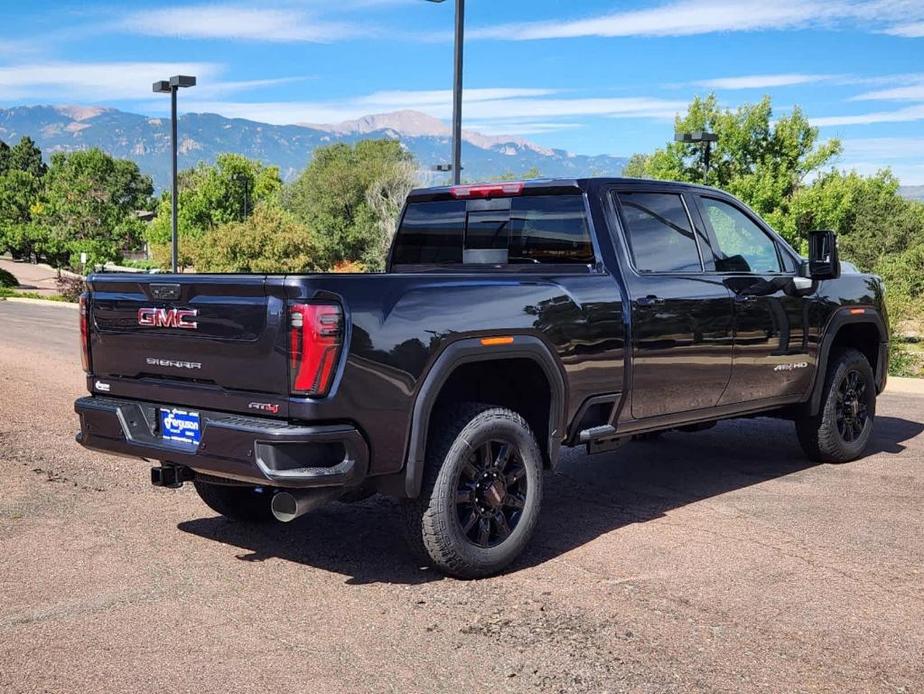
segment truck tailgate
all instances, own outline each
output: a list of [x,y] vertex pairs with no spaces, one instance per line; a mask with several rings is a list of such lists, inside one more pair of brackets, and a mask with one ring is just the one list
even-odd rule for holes
[[92,293],[90,309],[90,353],[94,378],[131,379],[160,382],[164,385],[198,384],[207,389],[267,393],[284,398],[288,391],[288,368],[285,335],[285,296],[282,278],[259,275],[215,275],[165,276],[134,274],[93,275],[89,282]]

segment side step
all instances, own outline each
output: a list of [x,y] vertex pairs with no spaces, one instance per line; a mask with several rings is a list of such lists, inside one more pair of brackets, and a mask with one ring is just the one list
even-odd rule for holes
[[581,431],[578,436],[579,441],[586,444],[588,454],[596,454],[611,451],[619,448],[625,444],[631,437],[618,435],[615,428],[611,425],[602,425]]

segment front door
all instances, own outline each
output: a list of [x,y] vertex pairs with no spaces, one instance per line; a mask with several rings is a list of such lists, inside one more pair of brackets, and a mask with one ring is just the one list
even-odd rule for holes
[[702,231],[696,230],[680,193],[633,187],[617,191],[616,200],[630,263],[623,273],[630,296],[632,357],[631,366],[631,415],[635,420],[715,407],[731,377],[732,357],[732,305],[730,292],[718,277],[705,273],[698,238]]
[[814,369],[814,360],[809,351],[808,311],[811,299],[798,290],[794,282],[795,270],[772,235],[743,208],[727,199],[700,194],[698,205],[714,259],[717,274],[733,295],[735,318],[734,356],[732,378],[719,404],[731,404],[801,394],[808,389]]

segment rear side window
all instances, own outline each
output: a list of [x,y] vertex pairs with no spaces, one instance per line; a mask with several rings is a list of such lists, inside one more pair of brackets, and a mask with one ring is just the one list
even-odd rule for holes
[[441,202],[421,202],[408,205],[397,234],[392,260],[394,264],[408,265],[451,264],[462,262],[462,240],[466,209],[464,201],[445,201]]
[[412,202],[408,205],[398,232],[392,259],[393,265],[512,264],[592,264],[595,258],[583,198],[579,195],[541,195],[496,199],[487,201]]
[[511,237],[509,247],[509,263],[553,263],[588,264],[594,262],[594,253],[587,222],[583,198],[576,195],[514,197],[511,204]]
[[618,193],[625,222],[628,240],[636,269],[644,273],[671,272],[702,272],[702,267],[690,221],[680,195],[661,193]]

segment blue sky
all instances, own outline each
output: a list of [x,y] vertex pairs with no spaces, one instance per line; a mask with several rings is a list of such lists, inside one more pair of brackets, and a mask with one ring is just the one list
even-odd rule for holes
[[[616,2],[612,0],[467,0],[464,126],[490,134],[521,134],[541,144],[587,154],[627,155],[663,144],[672,134],[672,118],[695,95],[715,91],[724,105],[733,106],[771,94],[778,114],[799,104],[827,137],[840,137],[846,149],[838,165],[868,173],[889,164],[905,184],[924,184],[924,0],[737,0],[669,0],[665,2]],[[333,122],[373,113],[412,108],[445,119],[450,112],[453,0],[438,5],[422,0],[272,0],[238,3],[0,0],[0,106],[27,104],[100,104],[153,115],[164,114],[168,101],[150,94],[150,82],[180,72],[198,74],[200,86],[182,93],[181,110],[206,111],[276,123]]]

